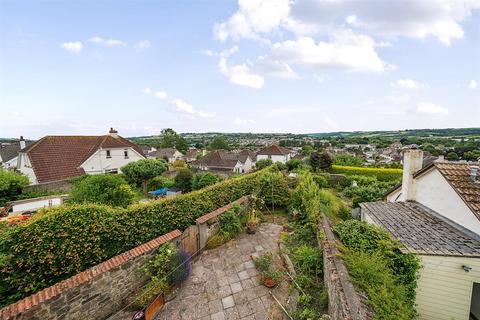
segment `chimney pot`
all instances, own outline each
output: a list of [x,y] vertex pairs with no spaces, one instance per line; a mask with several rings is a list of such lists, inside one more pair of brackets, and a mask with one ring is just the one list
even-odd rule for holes
[[112,128],[110,128],[109,135],[114,138],[117,138],[118,136],[118,131]]
[[20,143],[20,149],[24,149],[26,146],[25,140],[24,140],[23,136],[20,136],[19,145]]

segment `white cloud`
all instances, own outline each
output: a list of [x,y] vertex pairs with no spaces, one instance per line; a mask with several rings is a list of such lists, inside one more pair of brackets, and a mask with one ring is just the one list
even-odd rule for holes
[[135,45],[136,50],[137,49],[142,50],[146,49],[151,48],[152,45],[151,44],[149,40],[143,40],[139,42]]
[[295,64],[303,64],[318,67],[331,67],[354,71],[384,72],[390,66],[380,58],[375,50],[375,44],[374,40],[367,36],[354,34],[351,30],[345,30],[336,33],[332,42],[319,41],[317,44],[314,39],[310,37],[301,37],[296,40],[289,40],[282,42],[274,43],[272,50],[272,55],[279,60]]
[[288,79],[298,79],[299,77],[291,67],[286,63],[282,61],[271,59],[266,56],[260,56],[255,63],[256,68],[262,73],[281,78]]
[[79,53],[82,51],[83,47],[83,46],[82,42],[77,41],[75,42],[66,42],[61,45],[62,48],[68,51],[75,53]]
[[238,0],[239,10],[235,13],[226,21],[215,25],[214,28],[214,33],[217,39],[224,41],[229,38],[236,40],[243,38],[256,39],[260,39],[259,34],[268,34],[276,30],[282,22],[285,23],[287,22],[290,10],[290,0]]
[[230,82],[237,85],[258,89],[264,86],[264,77],[251,71],[250,67],[245,64],[241,64],[230,66],[228,66],[227,61],[225,57],[221,57],[218,66],[222,74],[227,77]]
[[[197,111],[192,105],[179,98],[173,98],[168,100],[168,102],[172,107],[173,111],[183,114],[192,119],[196,117],[205,118],[209,118],[215,116],[215,113],[209,113],[201,111]],[[141,90],[144,94],[163,100],[167,100],[168,96],[167,92],[163,91],[154,91],[148,87]]]
[[420,102],[417,106],[415,111],[417,114],[424,115],[448,115],[449,113],[448,109],[442,106],[431,103]]
[[427,85],[423,84],[411,79],[406,78],[404,79],[400,79],[396,81],[391,83],[392,88],[393,87],[409,89],[418,89],[427,87]]
[[95,36],[87,40],[87,42],[95,43],[96,44],[105,46],[110,47],[121,46],[125,46],[128,44],[127,43],[121,40],[111,39],[105,39],[101,37],[97,36]]
[[475,80],[471,80],[469,83],[469,88],[472,89],[476,89],[478,85],[476,81]]

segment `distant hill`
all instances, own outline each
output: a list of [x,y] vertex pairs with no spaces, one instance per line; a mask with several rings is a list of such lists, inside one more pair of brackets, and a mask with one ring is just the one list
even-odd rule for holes
[[364,131],[342,132],[316,133],[307,134],[308,136],[315,137],[373,137],[378,136],[395,138],[393,137],[403,137],[407,136],[414,137],[453,137],[480,136],[480,128],[447,128],[445,129],[416,129],[392,131]]

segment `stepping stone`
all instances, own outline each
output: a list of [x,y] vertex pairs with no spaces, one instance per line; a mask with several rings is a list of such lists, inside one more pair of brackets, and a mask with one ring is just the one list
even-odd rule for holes
[[235,306],[235,302],[234,301],[233,296],[230,295],[222,299],[223,308],[226,309]]

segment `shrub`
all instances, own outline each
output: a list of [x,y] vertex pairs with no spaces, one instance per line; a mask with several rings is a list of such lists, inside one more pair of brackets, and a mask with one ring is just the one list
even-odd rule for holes
[[152,178],[148,183],[148,190],[155,190],[160,189],[165,187],[168,188],[173,187],[175,184],[174,179],[160,176],[159,176]]
[[91,175],[75,183],[75,184],[70,194],[69,201],[77,204],[81,203],[92,202],[90,203],[105,204],[115,206],[125,207],[132,203],[135,196],[134,192],[122,176],[113,174],[101,174],[97,175]]
[[49,210],[43,216],[13,228],[9,228],[0,234],[0,252],[4,255],[0,260],[0,305],[6,305],[67,278],[92,266],[177,228],[182,230],[195,223],[195,219],[258,189],[259,179],[266,171],[261,171],[227,180],[209,187],[173,198],[163,199],[144,204],[136,204],[124,209],[113,209],[109,206],[89,204],[57,207]]
[[[377,181],[376,177],[370,176],[361,176],[353,175],[355,176],[350,176],[345,180],[348,181],[348,186],[344,190],[344,194],[348,197],[352,199],[353,205],[354,207],[358,207],[359,203],[365,202],[382,200],[385,193],[395,185],[396,185],[396,181]],[[354,180],[356,182],[356,186],[352,184]]]
[[329,182],[327,177],[323,175],[314,175],[313,178],[315,182],[318,186],[320,188],[328,188],[329,186]]
[[303,161],[299,159],[292,159],[288,161],[287,160],[286,165],[289,171],[292,171],[299,168],[303,165]]
[[29,181],[27,177],[19,173],[4,170],[0,167],[0,206],[4,206],[6,202],[12,201],[17,199],[17,197],[22,193],[22,188],[28,185]]
[[260,170],[265,168],[273,164],[272,160],[270,159],[262,159],[257,161],[256,160],[255,166],[256,170]]
[[194,190],[198,190],[210,185],[212,185],[222,180],[220,179],[222,178],[212,173],[208,172],[206,173],[197,173],[193,178],[192,185],[192,189]]
[[329,170],[331,167],[333,163],[333,159],[331,155],[327,152],[325,151],[323,152],[313,152],[310,156],[310,164],[312,168],[313,171],[318,171],[318,169],[325,170]]
[[335,165],[348,166],[361,167],[365,162],[365,160],[359,157],[354,156],[349,154],[340,154],[334,156],[334,163]]
[[175,168],[184,168],[186,166],[185,161],[181,160],[175,160],[172,165]]
[[307,220],[313,223],[317,223],[320,213],[320,208],[319,195],[320,191],[317,185],[314,181],[312,175],[306,171],[301,174],[299,178],[299,182],[293,193],[293,198],[292,203],[293,207],[299,211],[302,216],[302,220]]
[[175,177],[175,186],[180,189],[183,193],[188,192],[192,190],[192,185],[193,175],[190,169],[186,168],[184,168],[179,171]]
[[376,177],[380,181],[388,181],[397,180],[401,179],[402,175],[402,169],[394,169],[372,168],[355,167],[332,165],[332,172],[338,174],[353,175],[372,176]]

